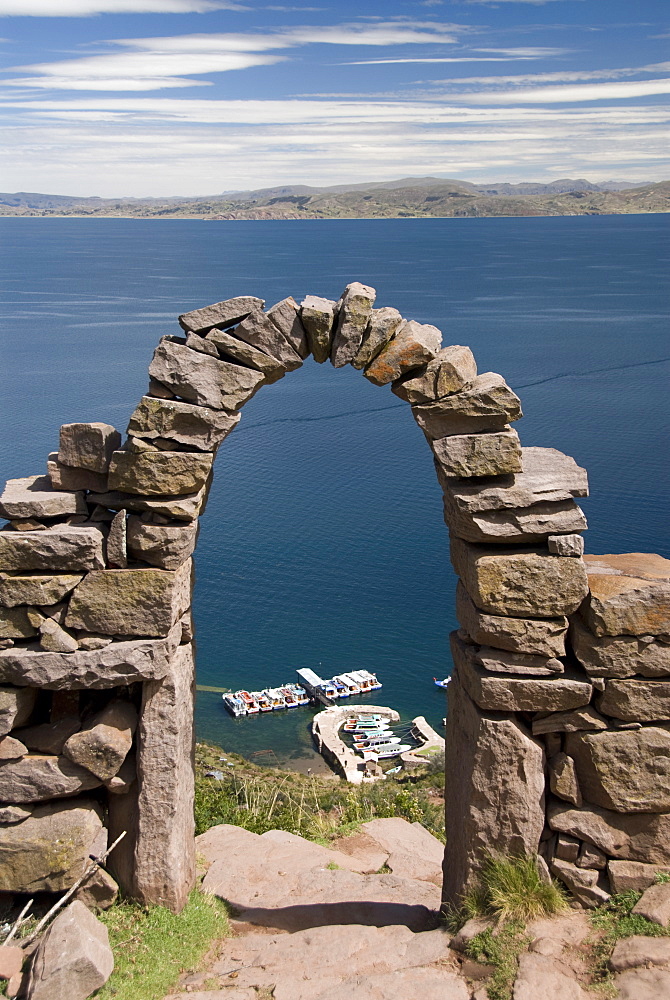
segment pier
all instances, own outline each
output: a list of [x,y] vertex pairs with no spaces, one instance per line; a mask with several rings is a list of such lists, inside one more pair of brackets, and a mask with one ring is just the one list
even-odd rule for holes
[[365,780],[376,780],[385,776],[379,767],[365,761],[340,739],[339,731],[346,719],[353,716],[366,717],[375,714],[391,722],[400,722],[399,712],[387,707],[358,705],[353,707],[332,706],[319,713],[312,722],[312,734],[319,752],[337,773],[353,784],[361,784]]

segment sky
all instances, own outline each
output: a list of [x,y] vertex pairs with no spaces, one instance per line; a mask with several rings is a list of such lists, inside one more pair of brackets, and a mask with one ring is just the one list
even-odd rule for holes
[[225,0],[0,0],[0,190],[106,197],[199,196],[285,184],[329,185],[431,175],[477,182],[549,181],[565,177],[640,182],[669,179],[670,57],[670,3],[666,0],[367,0],[295,0],[284,3]]

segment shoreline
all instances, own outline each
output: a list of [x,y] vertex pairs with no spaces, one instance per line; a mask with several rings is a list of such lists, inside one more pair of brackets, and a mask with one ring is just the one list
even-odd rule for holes
[[0,215],[0,221],[7,219],[23,219],[32,220],[41,219],[104,220],[155,222],[186,222],[197,221],[217,223],[228,223],[245,222],[249,223],[288,222],[304,223],[309,222],[349,222],[353,221],[368,222],[409,221],[479,221],[487,219],[537,219],[638,217],[670,215],[670,208],[664,211],[642,212],[602,212],[547,214],[521,214],[507,215],[503,214],[470,216],[375,216],[371,217],[351,216],[336,218],[268,218],[264,219],[252,218],[221,219],[202,216],[184,216],[176,217],[121,215],[82,215],[53,213],[46,215]]

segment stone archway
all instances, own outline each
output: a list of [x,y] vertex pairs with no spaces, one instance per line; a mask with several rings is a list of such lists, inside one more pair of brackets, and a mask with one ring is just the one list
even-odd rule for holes
[[[670,742],[666,729],[630,726],[669,718],[670,683],[639,679],[670,674],[667,649],[670,564],[656,556],[583,557],[584,517],[574,499],[587,494],[586,474],[571,458],[549,448],[523,448],[510,424],[521,416],[520,401],[499,374],[479,374],[468,347],[443,346],[436,327],[404,320],[394,308],[374,308],[375,290],[353,282],[337,302],[308,295],[299,308],[291,297],[268,309],[252,295],[230,299],[179,316],[184,337],[162,337],[151,361],[149,390],[131,415],[126,442],[109,424],[63,424],[59,452],[49,456],[47,475],[9,481],[0,500],[0,514],[10,522],[0,539],[0,888],[6,891],[60,890],[71,884],[93,843],[127,830],[110,867],[128,895],[180,910],[194,881],[193,812],[193,657],[191,613],[191,562],[216,452],[239,421],[241,407],[261,388],[299,367],[310,353],[319,363],[351,364],[407,402],[429,443],[442,489],[454,568],[458,574],[457,611],[461,629],[451,637],[456,672],[449,691],[446,774],[447,806],[445,901],[456,902],[488,850],[536,855],[586,903],[605,897],[604,867],[614,883],[631,861],[649,867],[670,861],[670,775],[654,778],[643,762]],[[55,841],[70,845],[56,863],[43,844]]]

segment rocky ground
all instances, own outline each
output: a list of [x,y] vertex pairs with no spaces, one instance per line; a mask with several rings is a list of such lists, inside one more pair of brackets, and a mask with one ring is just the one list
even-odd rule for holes
[[[589,997],[619,997],[623,1000],[665,1000],[670,996],[670,937],[632,936],[617,942],[609,964],[614,977],[596,993],[591,991],[598,934],[585,911],[575,910],[562,916],[534,921],[524,929],[525,945],[508,993],[490,991],[492,967],[467,957],[468,943],[493,923],[485,918],[471,920],[454,937],[438,919],[443,845],[418,824],[392,817],[364,823],[358,831],[326,848],[283,831],[271,831],[260,836],[230,825],[215,826],[197,839],[200,862],[206,870],[202,888],[227,900],[233,908],[232,936],[217,943],[203,971],[184,976],[176,991],[183,1000],[419,1000],[482,1000],[511,996],[513,1000],[585,1000]],[[670,920],[670,885],[658,885],[647,891],[635,909],[664,927]]]

